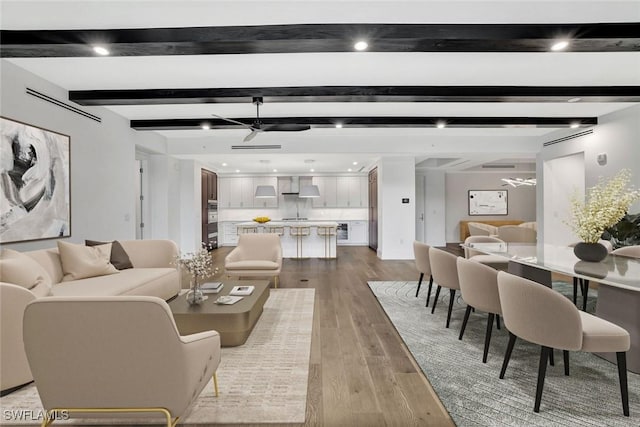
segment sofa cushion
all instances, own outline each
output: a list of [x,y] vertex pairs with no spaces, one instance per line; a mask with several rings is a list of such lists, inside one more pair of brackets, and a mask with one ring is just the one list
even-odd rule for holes
[[175,268],[135,268],[120,271],[118,275],[106,275],[60,283],[53,286],[52,292],[53,296],[103,296],[138,295],[157,296],[166,300],[177,294],[180,289],[178,273]]
[[29,290],[38,297],[50,295],[51,290],[52,280],[46,271],[35,261],[23,253],[9,249],[3,249],[0,258],[0,281],[21,286]]
[[109,262],[111,250],[111,244],[100,245],[92,247],[60,241],[57,243],[64,275],[62,281],[69,281],[117,273],[119,271]]
[[110,243],[112,244],[110,256],[110,261],[113,266],[118,270],[122,270],[126,269],[133,268],[133,265],[127,253],[121,244],[121,243],[116,240],[109,242],[104,242],[89,240],[85,240],[85,244],[88,246],[97,246],[106,244]]
[[277,270],[279,267],[278,263],[272,261],[260,260],[249,260],[245,261],[240,261],[225,263],[225,269],[230,270]]

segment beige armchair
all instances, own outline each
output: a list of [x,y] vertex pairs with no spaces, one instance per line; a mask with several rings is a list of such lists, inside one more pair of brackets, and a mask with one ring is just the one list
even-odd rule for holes
[[428,294],[427,292],[426,306],[428,307],[432,288],[433,280],[429,259],[429,252],[430,246],[424,243],[418,241],[414,241],[413,244],[415,263],[417,269],[420,273],[416,294],[417,298],[425,274],[429,275]]
[[460,290],[457,268],[457,256],[443,250],[431,247],[429,251],[431,270],[434,280],[437,284],[436,292],[431,312],[433,315],[442,286],[443,287],[449,288],[450,294],[448,313],[446,323],[446,328],[449,328],[453,305],[455,298],[456,290]]
[[[114,416],[136,416],[163,417],[167,426],[174,426],[195,400],[211,378],[218,394],[216,373],[220,360],[220,338],[217,332],[211,331],[180,337],[168,305],[162,299],[155,297],[121,296],[117,297],[54,297],[36,300],[27,306],[24,316],[24,339],[27,358],[44,408],[49,415],[66,410],[70,417],[90,418]],[[49,425],[51,421],[45,417],[42,426]]]
[[[626,353],[630,347],[630,335],[626,330],[608,321],[578,310],[568,299],[561,294],[541,284],[504,272],[498,272],[499,297],[505,325],[509,332],[510,338],[499,378],[503,378],[517,337],[541,346],[539,366],[534,412],[539,412],[547,365],[554,348],[563,350],[564,355],[565,375],[569,375],[569,351],[604,352],[616,352],[623,410],[624,416],[629,416],[626,358]],[[591,387],[599,387],[596,383]]]
[[469,222],[467,225],[469,232],[469,236],[487,236],[496,235],[498,227],[488,224],[481,223],[475,222]]
[[257,234],[241,234],[239,238],[237,247],[230,252],[225,259],[225,270],[227,275],[236,277],[245,276],[253,277],[260,276],[274,276],[274,286],[277,287],[278,283],[278,277],[281,271],[282,265],[282,250],[280,238],[279,234],[265,233]]

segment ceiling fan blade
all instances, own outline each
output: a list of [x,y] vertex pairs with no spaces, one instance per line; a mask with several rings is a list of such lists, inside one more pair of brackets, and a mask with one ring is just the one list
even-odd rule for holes
[[276,124],[274,125],[270,125],[262,126],[261,130],[266,132],[271,131],[285,132],[304,131],[311,129],[310,125],[286,124]]
[[213,116],[225,121],[232,123],[237,124],[252,130],[253,132],[254,128],[253,127],[244,123],[231,119],[227,118],[214,114],[212,114]]
[[252,128],[251,132],[243,139],[243,142],[247,142],[251,141],[258,133],[260,131]]

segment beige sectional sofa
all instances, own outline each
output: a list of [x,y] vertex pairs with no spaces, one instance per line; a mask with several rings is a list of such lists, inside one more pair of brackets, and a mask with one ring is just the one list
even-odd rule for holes
[[[181,279],[175,263],[175,257],[180,253],[175,243],[168,240],[134,240],[120,242],[134,267],[108,274],[68,281],[63,281],[63,265],[57,248],[24,252],[28,259],[14,252],[11,256],[7,251],[3,256],[3,260],[12,257],[13,269],[37,276],[37,284],[28,290],[23,282],[19,285],[5,282],[9,272],[9,267],[4,273],[0,270],[0,277],[4,282],[0,281],[0,326],[1,332],[0,355],[0,380],[1,390],[5,391],[29,382],[32,378],[24,351],[22,332],[23,315],[26,305],[37,298],[45,298],[49,296],[116,296],[121,295],[154,296],[168,300],[177,295],[181,287]],[[36,261],[37,265],[33,264],[30,260]]]

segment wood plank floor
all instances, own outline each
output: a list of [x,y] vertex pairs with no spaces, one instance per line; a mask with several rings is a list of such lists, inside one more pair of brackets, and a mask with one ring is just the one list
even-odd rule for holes
[[[334,260],[307,259],[303,260],[284,259],[279,286],[283,288],[314,288],[316,292],[307,405],[305,426],[455,426],[391,323],[366,284],[370,280],[417,280],[418,274],[412,261],[380,261],[368,247],[340,247],[338,249],[338,258]],[[212,252],[215,265],[221,267],[225,256],[233,248],[223,247]]]

